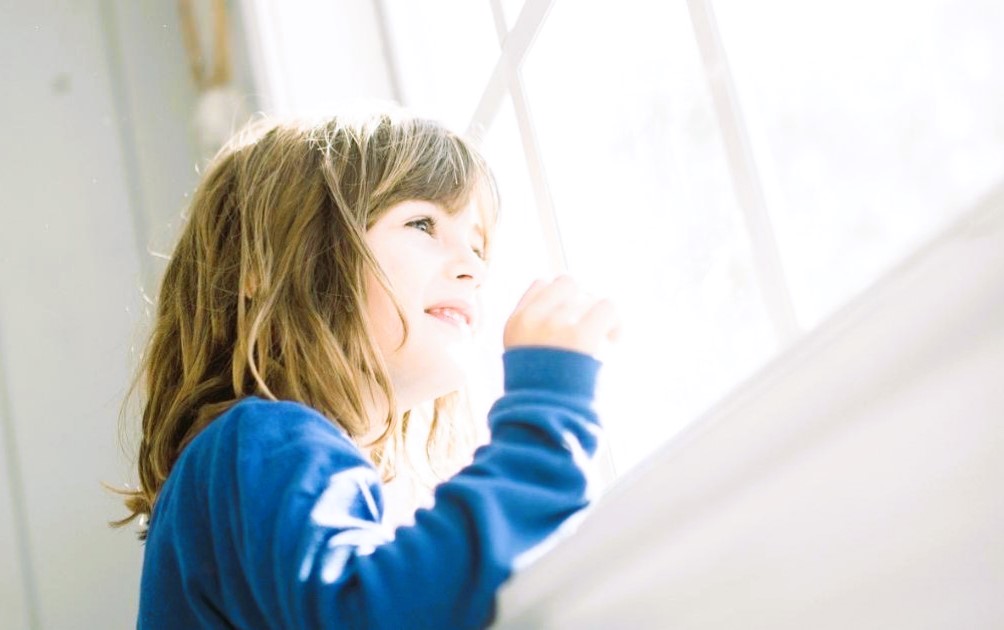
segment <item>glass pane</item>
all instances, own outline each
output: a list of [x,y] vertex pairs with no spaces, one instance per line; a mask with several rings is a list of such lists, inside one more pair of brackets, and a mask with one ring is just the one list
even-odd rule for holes
[[795,0],[774,0],[752,3],[741,0],[714,0],[719,25],[769,195],[768,202],[799,319],[806,326],[813,325],[955,217],[1004,176],[1004,74],[999,69],[1004,56],[1004,4],[996,0],[923,0],[907,2],[863,0],[835,3],[806,3]]
[[477,378],[473,378],[471,392],[475,408],[484,416],[488,408],[502,392],[502,377],[500,357],[503,351],[502,332],[509,315],[532,280],[548,274],[548,259],[524,157],[520,136],[510,99],[506,98],[487,134],[482,149],[496,177],[501,199],[499,222],[492,249],[490,270],[483,294],[485,319],[480,339],[485,361]]
[[556,4],[523,67],[528,96],[537,127],[571,272],[616,300],[624,320],[624,337],[608,362],[602,400],[617,468],[628,468],[710,406],[774,352],[773,336],[755,283],[746,234],[734,198],[717,127],[684,3],[631,1],[614,5],[594,1]]
[[506,22],[509,29],[513,27],[526,0],[500,0]]
[[384,0],[387,24],[405,106],[442,121],[457,130],[464,130],[468,125],[498,57],[499,47],[489,4],[484,0],[433,0],[418,2],[407,0]]

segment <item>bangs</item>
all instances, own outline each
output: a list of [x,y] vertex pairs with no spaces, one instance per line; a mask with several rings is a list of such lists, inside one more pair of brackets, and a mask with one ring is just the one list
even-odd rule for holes
[[414,198],[437,203],[452,213],[461,210],[471,199],[484,197],[486,202],[497,206],[494,178],[482,158],[466,141],[437,126],[424,130],[428,134],[414,159],[410,174],[401,183],[401,194],[408,190]]
[[457,138],[452,138],[453,150],[448,155],[449,159],[443,160],[440,168],[436,173],[441,184],[438,195],[432,193],[424,199],[442,206],[448,214],[453,215],[463,211],[469,204],[473,203],[479,218],[483,236],[483,251],[486,258],[490,256],[490,247],[499,212],[499,199],[497,187],[493,175],[481,157],[473,152],[463,141]]
[[374,205],[376,212],[369,217],[368,224],[372,224],[386,209],[403,201],[418,200],[436,203],[451,215],[464,210],[469,203],[475,203],[484,232],[486,253],[497,221],[499,209],[499,195],[494,177],[483,158],[472,145],[436,122],[412,119],[408,125],[384,120],[385,128],[377,132],[385,161],[385,168],[371,171],[381,173],[382,185],[375,183],[374,188],[384,193]]

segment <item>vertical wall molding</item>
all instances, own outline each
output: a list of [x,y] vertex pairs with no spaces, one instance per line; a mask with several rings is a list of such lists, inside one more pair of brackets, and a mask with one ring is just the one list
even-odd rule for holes
[[383,53],[385,67],[393,98],[399,104],[404,105],[404,95],[396,51],[393,43],[384,0],[373,0],[373,6],[381,41],[381,49]]
[[283,77],[281,54],[276,43],[277,37],[273,26],[276,16],[269,10],[273,7],[258,0],[241,0],[240,9],[247,42],[247,53],[258,102],[264,111],[274,114],[287,114],[290,107],[290,89]]
[[113,107],[115,112],[114,116],[122,159],[122,163],[130,215],[133,221],[134,238],[143,291],[151,295],[156,294],[156,280],[148,248],[149,230],[139,170],[139,159],[133,125],[131,102],[128,93],[115,12],[111,0],[105,0],[100,3],[100,18]]
[[[17,442],[9,393],[7,372],[5,361],[3,323],[0,319],[0,429],[3,433],[3,453],[13,512],[12,517],[15,535],[17,564],[20,571],[23,588],[25,608],[30,630],[37,630],[41,629],[36,575],[31,554],[30,533],[27,516],[26,498],[22,478],[22,469]],[[0,307],[0,313],[5,312]]]

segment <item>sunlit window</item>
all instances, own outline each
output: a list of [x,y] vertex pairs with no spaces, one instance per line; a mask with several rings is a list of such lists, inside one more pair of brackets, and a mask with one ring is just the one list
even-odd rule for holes
[[[993,30],[1004,22],[1004,6],[994,0],[814,3],[777,0],[754,3],[731,0],[648,1],[446,0],[419,3],[381,0],[373,14],[385,64],[373,90],[477,135],[498,176],[504,204],[492,285],[485,299],[496,331],[531,278],[567,270],[618,303],[625,323],[623,341],[611,355],[601,394],[615,465],[625,471],[716,403],[766,362],[857,294],[967,208],[1004,175],[1004,75],[995,71],[1004,46]],[[305,106],[316,73],[300,73],[275,84]],[[502,348],[491,340],[485,353]]]
[[752,3],[739,0],[715,0],[721,32],[738,83],[747,125],[757,135],[757,158],[770,198],[770,210],[799,322],[811,327],[987,192],[1004,175],[1004,77],[994,60],[1004,59],[1000,29],[1004,21],[1004,5],[993,0],[940,0],[822,3],[785,0]]

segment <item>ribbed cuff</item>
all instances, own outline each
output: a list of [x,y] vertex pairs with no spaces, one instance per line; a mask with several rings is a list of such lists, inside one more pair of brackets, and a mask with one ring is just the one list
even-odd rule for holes
[[507,350],[503,355],[505,392],[528,389],[544,389],[558,393],[586,397],[590,399],[594,398],[597,375],[602,364],[591,356],[574,351],[542,346],[525,346]]

